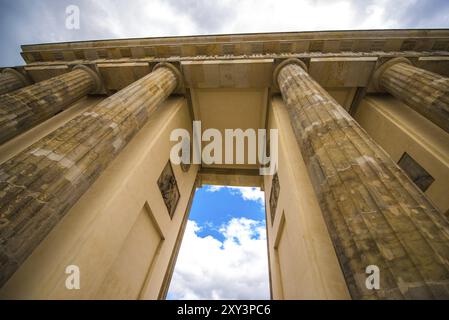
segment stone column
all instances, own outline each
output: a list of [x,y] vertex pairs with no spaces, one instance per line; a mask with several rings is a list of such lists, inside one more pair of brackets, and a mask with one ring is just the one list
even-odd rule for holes
[[440,127],[447,132],[449,132],[449,78],[415,67],[411,63],[408,59],[402,57],[392,59],[381,65],[376,71],[373,78],[374,84],[378,89],[383,89],[408,105],[416,111]]
[[176,68],[168,64],[159,64],[154,71],[76,117],[0,166],[0,288],[83,194],[94,182],[103,171],[144,125],[155,110],[181,83],[181,78]]
[[[292,59],[282,62],[275,72],[275,79],[279,86],[290,116],[291,124],[305,161],[325,219],[350,292],[354,299],[371,298],[426,299],[449,298],[449,222],[430,202],[397,165],[366,133],[348,113],[316,82],[310,77],[305,66],[301,61]],[[367,290],[365,282],[368,276],[365,269],[371,265],[377,266],[380,271],[380,290]]]
[[3,70],[0,74],[0,95],[19,89],[30,84],[28,80],[26,79],[24,75],[13,69],[8,68]]
[[73,71],[35,84],[7,94],[0,96],[0,144],[16,136],[30,128],[44,121],[59,112],[66,106],[75,101],[96,90],[101,84],[100,80],[94,71],[85,66],[75,66]]

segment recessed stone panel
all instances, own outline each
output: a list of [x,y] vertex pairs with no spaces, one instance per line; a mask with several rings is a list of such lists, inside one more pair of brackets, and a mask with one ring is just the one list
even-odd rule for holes
[[55,77],[66,73],[69,72],[69,67],[65,65],[60,65],[56,66],[47,66],[25,67],[25,69],[30,77],[32,78],[35,83]]
[[402,156],[398,163],[398,164],[405,172],[414,183],[424,192],[426,191],[435,180],[420,164],[407,153],[405,152]]
[[417,62],[416,65],[417,67],[448,77],[449,77],[449,56],[439,56],[433,57],[429,56],[431,57],[420,57]]
[[272,68],[273,60],[269,59],[249,60],[243,59],[241,60],[223,60],[201,61],[188,61],[182,62],[182,69],[187,87],[196,88],[251,88],[270,87],[272,79]]
[[105,87],[109,90],[119,90],[127,86],[146,75],[151,71],[149,64],[144,62],[141,63],[137,62],[135,63],[106,63],[98,64],[98,68],[101,75],[104,81]]
[[314,79],[324,87],[362,87],[367,86],[369,80],[376,63],[377,59],[376,57],[343,57],[339,58],[312,58],[310,63],[309,72]]

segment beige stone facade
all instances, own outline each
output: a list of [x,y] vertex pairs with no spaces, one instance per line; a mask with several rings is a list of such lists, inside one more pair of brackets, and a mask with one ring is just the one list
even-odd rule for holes
[[[207,184],[261,187],[265,192],[271,292],[273,299],[449,299],[449,79],[449,30],[387,30],[381,31],[308,32],[132,39],[29,45],[21,47],[26,65],[2,70],[0,82],[0,298],[53,299],[165,299],[196,187]],[[273,175],[259,176],[260,163],[179,165],[170,163],[171,131],[180,128],[192,132],[192,121],[201,121],[203,129],[277,129],[279,133],[278,171]],[[65,269],[72,264],[80,267],[81,290],[67,290]],[[366,268],[372,264],[380,268],[380,289],[366,288]]]

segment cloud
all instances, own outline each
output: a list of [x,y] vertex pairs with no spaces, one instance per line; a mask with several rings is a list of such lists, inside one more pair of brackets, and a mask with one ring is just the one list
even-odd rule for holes
[[[449,0],[431,0],[427,1],[413,0],[367,0],[363,1],[349,0],[279,0],[275,1],[263,0],[226,0],[218,1],[198,0],[194,1],[180,0],[130,0],[126,1],[114,0],[91,1],[85,0],[50,0],[34,1],[24,0],[4,1],[0,2],[0,21],[2,49],[0,53],[0,65],[8,66],[22,64],[19,53],[21,44],[32,43],[118,38],[210,34],[282,31],[293,31],[374,29],[397,28],[443,28],[449,26]],[[71,4],[80,6],[81,16],[81,30],[66,30],[65,25],[65,8]]]
[[257,221],[245,218],[233,218],[227,224],[223,225],[220,231],[224,237],[223,243],[211,236],[199,237],[198,233],[201,229],[195,221],[189,220],[187,225],[168,295],[170,299],[270,299],[266,236],[265,225],[263,221]]
[[217,192],[221,190],[227,190],[232,193],[231,194],[240,196],[243,200],[250,201],[255,201],[259,203],[260,205],[264,205],[265,196],[264,192],[259,189],[261,188],[253,187],[240,187],[226,186],[210,185],[206,187],[205,191],[210,192]]
[[205,190],[208,192],[217,192],[221,190],[226,188],[225,186],[213,185],[208,185]]
[[237,190],[241,195],[244,200],[252,201],[256,201],[263,205],[264,203],[265,196],[264,192],[259,189],[261,188],[250,187],[252,188],[243,187],[245,188],[237,187],[232,187],[233,190]]

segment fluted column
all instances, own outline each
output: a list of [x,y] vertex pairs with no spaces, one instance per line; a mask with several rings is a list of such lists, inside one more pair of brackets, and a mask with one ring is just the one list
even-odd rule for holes
[[411,107],[416,111],[440,127],[447,132],[449,132],[449,79],[438,74],[413,66],[409,60],[401,57],[390,60],[380,66],[376,71],[373,79],[376,86],[384,89],[391,94]]
[[65,74],[52,78],[4,95],[0,96],[0,143],[4,142],[51,117],[60,111],[66,106],[75,101],[96,90],[100,84],[100,80],[94,71],[84,66],[76,66],[74,70]]
[[180,82],[179,74],[172,65],[161,64],[151,73],[84,112],[0,166],[0,288],[11,275],[60,220],[149,119],[160,103],[166,99]]
[[[316,82],[309,76],[303,63],[298,60],[287,60],[276,69],[275,77],[287,106],[295,136],[308,167],[309,174],[313,184],[352,298],[387,298],[414,299],[449,298],[449,222],[429,201],[397,165],[367,134],[347,112]],[[380,290],[367,290],[365,283],[367,276],[366,267],[373,264],[380,268]]]
[[29,85],[29,83],[27,79],[21,74],[17,71],[13,69],[8,68],[3,70],[0,74],[0,95],[16,90],[17,90],[25,86]]

